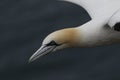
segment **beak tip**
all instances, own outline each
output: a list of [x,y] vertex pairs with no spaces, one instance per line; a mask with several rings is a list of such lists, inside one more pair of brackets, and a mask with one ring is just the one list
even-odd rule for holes
[[29,58],[28,63],[31,63],[37,59],[39,57],[35,54],[34,54]]
[[28,62],[28,63],[32,63],[34,60],[34,58],[30,57],[30,58]]
[[30,63],[36,60],[40,57],[46,54],[51,52],[55,47],[53,46],[49,46],[47,47],[43,46],[37,50],[30,58],[28,62],[29,63]]
[[32,63],[33,61],[30,59],[29,58],[28,64]]

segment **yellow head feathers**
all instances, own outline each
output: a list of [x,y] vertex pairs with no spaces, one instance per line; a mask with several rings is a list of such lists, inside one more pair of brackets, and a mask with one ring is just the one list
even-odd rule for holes
[[80,39],[80,37],[79,39],[80,35],[77,30],[76,28],[68,28],[60,30],[54,32],[47,36],[43,42],[43,44],[45,44],[52,40],[53,40],[58,44],[67,44],[69,48],[70,47],[77,46]]

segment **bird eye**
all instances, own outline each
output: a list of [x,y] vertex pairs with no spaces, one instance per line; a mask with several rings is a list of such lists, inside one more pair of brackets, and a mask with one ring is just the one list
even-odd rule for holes
[[60,44],[58,44],[54,41],[52,41],[45,46],[55,46],[53,45],[57,46]]

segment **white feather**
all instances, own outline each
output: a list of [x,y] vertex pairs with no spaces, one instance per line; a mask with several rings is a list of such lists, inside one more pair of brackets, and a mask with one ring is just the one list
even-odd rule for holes
[[86,9],[88,13],[89,13],[92,18],[96,18],[107,15],[106,11],[107,12],[113,12],[113,13],[117,10],[118,10],[119,7],[120,9],[120,0],[63,0],[61,1],[66,1],[74,3],[81,6],[85,9]]
[[108,24],[112,29],[115,25],[115,24],[120,22],[120,8],[118,11],[114,13],[114,14],[110,19],[108,23]]

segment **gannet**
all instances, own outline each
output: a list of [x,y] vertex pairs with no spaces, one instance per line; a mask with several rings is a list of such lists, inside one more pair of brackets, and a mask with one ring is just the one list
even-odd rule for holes
[[44,39],[41,47],[30,57],[29,62],[31,62],[48,53],[49,53],[66,48],[73,47],[92,47],[104,45],[107,45],[115,43],[119,43],[120,41],[120,0],[59,0],[61,1],[65,1],[78,5],[82,7],[88,12],[91,17],[91,20],[80,26],[73,28],[69,28],[58,30],[50,34]]

